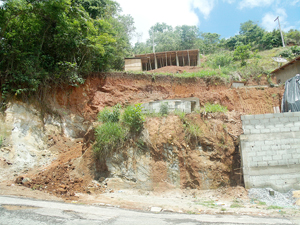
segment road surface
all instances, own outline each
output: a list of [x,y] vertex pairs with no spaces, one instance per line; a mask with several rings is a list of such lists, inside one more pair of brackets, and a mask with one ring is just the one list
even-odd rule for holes
[[74,204],[69,204],[61,202],[45,201],[20,198],[16,197],[0,196],[0,224],[3,225],[38,225],[61,224],[71,225],[84,224],[92,225],[96,224],[119,225],[186,225],[226,224],[298,224],[291,220],[283,218],[268,218],[244,216],[220,215],[195,215],[175,213],[157,213],[134,211],[110,207],[97,206]]

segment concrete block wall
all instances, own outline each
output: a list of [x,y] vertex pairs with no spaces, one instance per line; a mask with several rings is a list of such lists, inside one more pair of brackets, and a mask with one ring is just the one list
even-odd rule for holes
[[242,116],[242,119],[244,134],[240,136],[241,151],[244,179],[246,188],[251,188],[270,187],[276,190],[283,192],[287,191],[292,188],[295,189],[300,189],[300,112],[292,112],[288,113],[267,114],[255,115],[250,115]]

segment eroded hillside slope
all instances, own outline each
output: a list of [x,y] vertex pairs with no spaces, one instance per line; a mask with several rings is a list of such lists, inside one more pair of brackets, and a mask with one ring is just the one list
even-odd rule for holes
[[[4,138],[0,153],[0,166],[5,172],[1,174],[1,180],[14,180],[18,177],[17,182],[26,186],[69,198],[76,198],[76,193],[82,192],[95,193],[109,189],[136,188],[148,190],[157,190],[173,188],[187,188],[206,189],[232,185],[242,185],[242,180],[238,147],[238,137],[242,132],[242,127],[240,119],[240,114],[250,114],[269,113],[273,112],[273,107],[278,105],[283,92],[283,87],[270,88],[268,87],[232,89],[225,85],[220,80],[189,78],[184,79],[166,76],[133,75],[127,74],[96,74],[88,79],[85,84],[79,87],[67,87],[49,92],[48,106],[51,111],[41,114],[41,109],[36,105],[12,101],[2,118],[1,134]],[[118,103],[125,105],[148,102],[153,100],[192,97],[199,97],[202,107],[206,102],[217,103],[228,107],[229,112],[225,114],[206,114],[192,113],[183,119],[173,114],[166,117],[148,117],[144,124],[144,129],[138,140],[134,139],[126,145],[122,151],[117,152],[111,157],[100,160],[93,158],[92,149],[94,140],[93,126],[97,113],[106,106],[113,106]],[[197,124],[201,132],[198,136],[190,135],[186,129],[186,124]],[[27,164],[19,164],[25,160]]]

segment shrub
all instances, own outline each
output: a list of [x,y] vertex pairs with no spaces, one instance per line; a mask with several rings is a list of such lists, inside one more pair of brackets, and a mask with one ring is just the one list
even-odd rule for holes
[[233,59],[233,57],[229,54],[217,54],[212,58],[211,63],[213,68],[215,69],[220,67],[224,67],[228,66],[232,63]]
[[228,108],[219,104],[214,104],[206,103],[204,107],[205,111],[208,112],[213,113],[218,112],[222,112],[224,113],[228,111],[227,109]]
[[98,116],[98,120],[104,123],[107,122],[117,122],[119,121],[120,113],[121,106],[118,104],[115,106],[114,106],[112,110],[106,107],[100,112],[99,112]]
[[143,127],[144,117],[142,113],[142,109],[141,104],[138,104],[134,106],[128,106],[125,110],[122,116],[122,122],[127,126],[128,126],[130,131],[133,132],[137,132],[141,131]]
[[162,103],[160,105],[160,114],[163,115],[168,115],[169,110],[168,103],[166,102]]
[[95,143],[94,147],[94,153],[101,157],[106,157],[112,154],[117,148],[123,144],[125,136],[126,136],[126,129],[123,128],[120,123],[108,122],[107,122],[95,128],[96,145]]

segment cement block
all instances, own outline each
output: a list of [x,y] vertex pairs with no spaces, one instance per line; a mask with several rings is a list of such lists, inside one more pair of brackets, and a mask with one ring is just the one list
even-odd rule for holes
[[290,164],[299,164],[299,159],[289,159],[288,162]]
[[260,134],[261,133],[259,129],[252,129],[251,132],[251,134]]
[[265,145],[261,146],[261,148],[262,151],[267,151],[271,149],[271,146],[269,145]]
[[299,121],[299,117],[289,117],[289,121],[294,122],[295,122]]
[[282,117],[284,118],[279,118],[279,120],[281,123],[285,123],[289,122],[289,118],[288,118]]
[[250,121],[248,120],[246,120],[242,122],[244,126],[245,125],[249,125],[250,123]]
[[263,157],[261,156],[255,156],[257,157],[253,157],[253,162],[258,162],[263,161]]
[[259,125],[254,125],[255,129],[264,129],[266,127],[262,124],[257,124]]
[[260,151],[255,154],[258,156],[266,156],[267,155],[266,151]]
[[300,122],[294,122],[294,126],[300,127]]
[[242,129],[244,130],[244,134],[251,134],[251,129]]
[[274,114],[264,114],[264,118],[268,119],[273,118],[274,118]]
[[270,132],[273,133],[277,133],[281,132],[280,129],[281,128],[274,128],[270,129]]
[[270,146],[274,144],[274,141],[272,141],[266,140],[265,142],[265,146],[266,145]]
[[243,129],[249,129],[250,130],[255,129],[255,125],[245,125],[244,124]]
[[258,115],[254,115],[254,118],[260,120],[260,119],[264,119],[264,117],[265,119],[264,114],[256,114]]
[[284,154],[286,155],[282,155],[282,159],[287,159],[287,160],[292,158],[292,155],[290,154]]
[[277,166],[279,164],[277,160],[272,160],[267,162],[269,166]]
[[283,132],[290,132],[291,130],[291,128],[289,128],[283,127],[285,128],[280,128],[280,131]]
[[292,112],[284,112],[286,113],[282,113],[280,114],[284,117],[295,117],[295,114]]
[[289,122],[285,124],[282,125],[285,127],[294,127],[294,123],[293,122]]
[[275,125],[276,128],[281,128],[285,127],[285,124],[281,123],[278,123],[276,124]]
[[[272,145],[271,148],[273,151],[278,150],[282,149],[279,147],[281,146],[276,145]],[[274,151],[274,153],[275,153],[275,152]]]
[[263,133],[270,133],[271,131],[271,129],[261,129],[260,132]]
[[297,132],[300,131],[300,127],[296,126],[297,127],[294,126],[289,129],[293,132]]
[[300,112],[293,112],[293,115],[296,117],[300,117]]
[[260,167],[264,167],[268,166],[267,162],[263,161],[261,162],[257,162],[257,165]]
[[271,118],[270,121],[270,123],[277,123],[275,124],[279,123],[280,119],[279,121],[279,118]]
[[245,116],[241,116],[241,118],[243,121],[246,120],[253,120],[255,118],[254,115],[243,115]]
[[256,125],[261,123],[260,120],[258,120],[252,119],[254,120],[250,120],[250,124]]
[[282,156],[280,155],[274,155],[272,156],[273,160],[281,160],[282,158]]
[[271,129],[275,128],[276,124],[265,124],[265,128],[267,129]]
[[256,146],[261,146],[265,144],[265,142],[263,141],[255,141],[254,144]]
[[272,160],[272,156],[263,156],[263,160],[266,161],[271,161]]

